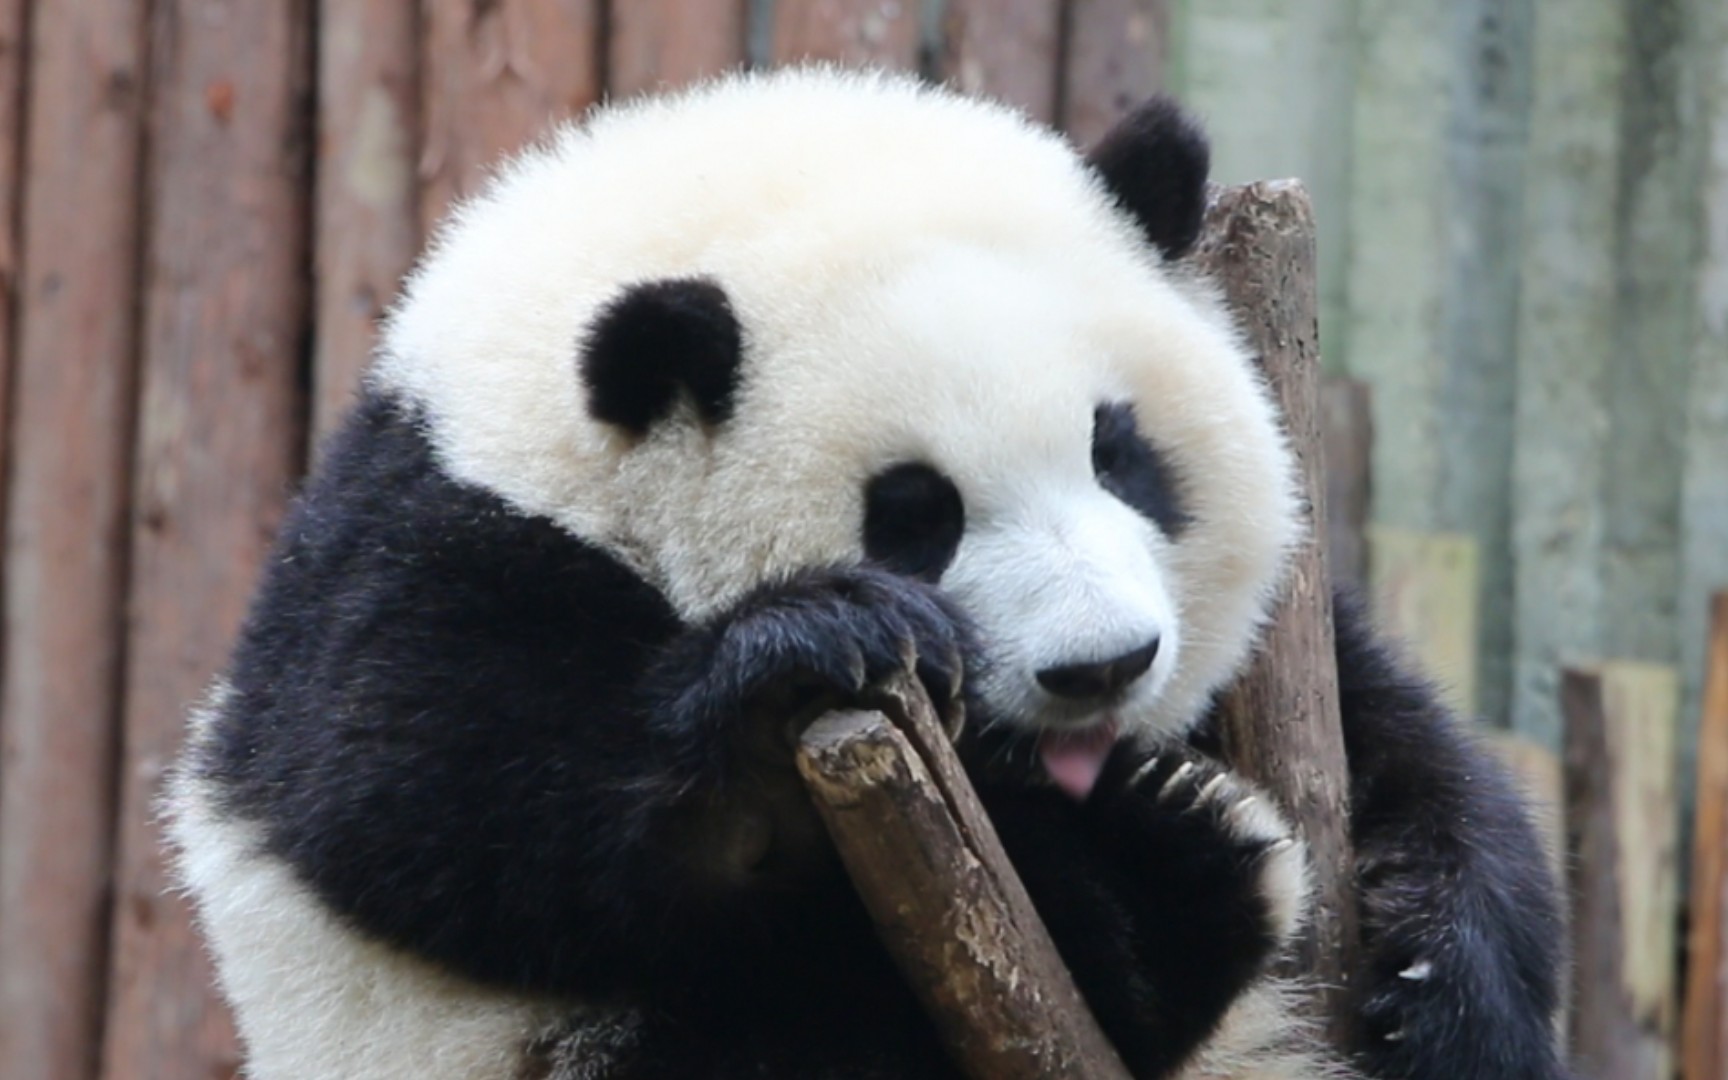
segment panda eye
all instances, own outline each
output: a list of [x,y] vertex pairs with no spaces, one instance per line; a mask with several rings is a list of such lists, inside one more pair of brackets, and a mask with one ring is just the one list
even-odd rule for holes
[[1105,490],[1152,521],[1168,536],[1178,536],[1192,520],[1182,508],[1173,471],[1154,447],[1140,432],[1132,405],[1127,403],[1106,403],[1095,409],[1092,445],[1092,463],[1095,476]]
[[920,463],[902,463],[875,475],[865,485],[864,548],[866,558],[892,571],[932,582],[938,580],[954,557],[964,526],[964,507],[956,486],[936,468]]

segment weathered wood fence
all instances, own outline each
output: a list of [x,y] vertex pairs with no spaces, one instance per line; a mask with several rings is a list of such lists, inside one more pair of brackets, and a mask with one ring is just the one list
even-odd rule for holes
[[[1691,511],[1684,579],[1700,587],[1728,583],[1709,538],[1728,536],[1727,465],[1728,338],[1728,16],[1706,0],[1661,0],[1654,7],[1685,20],[1704,108],[1685,147],[1650,146],[1664,184],[1692,166],[1715,196],[1697,231],[1703,302],[1678,343],[1663,338],[1660,301],[1629,271],[1618,294],[1635,330],[1626,348],[1664,352],[1654,371],[1696,370],[1684,470],[1664,467],[1652,502],[1623,487],[1600,499],[1578,484],[1547,500],[1541,454],[1578,452],[1600,488],[1617,442],[1564,440],[1622,392],[1637,403],[1669,398],[1676,388],[1607,377],[1596,327],[1577,342],[1599,360],[1585,398],[1544,399],[1564,368],[1532,366],[1516,424],[1529,463],[1496,483],[1447,494],[1450,518],[1405,515],[1437,468],[1420,439],[1446,411],[1442,359],[1395,328],[1432,325],[1445,298],[1430,265],[1407,257],[1451,242],[1430,218],[1414,225],[1387,208],[1457,203],[1474,228],[1488,228],[1510,168],[1486,136],[1476,195],[1396,180],[1408,143],[1376,141],[1435,80],[1424,36],[1443,12],[1495,13],[1530,37],[1532,7],[1565,29],[1560,0],[1468,0],[1459,4],[1326,0],[1301,19],[1279,0],[351,0],[0,0],[0,453],[4,453],[4,636],[0,676],[0,1075],[7,1080],[174,1080],[232,1075],[237,1046],[181,902],[167,893],[149,808],[189,704],[221,661],[287,494],[346,402],[379,313],[437,215],[503,151],[596,102],[734,66],[820,57],[909,68],[1014,102],[1086,143],[1150,89],[1178,87],[1206,111],[1228,171],[1260,146],[1347,147],[1253,175],[1305,174],[1320,201],[1322,336],[1368,384],[1337,382],[1325,395],[1335,570],[1382,583],[1388,612],[1429,655],[1482,658],[1487,686],[1503,685],[1501,640],[1525,631],[1538,690],[1560,685],[1563,638],[1543,617],[1541,562],[1512,612],[1479,617],[1515,578],[1471,529],[1509,536],[1513,495],[1534,499],[1534,526],[1506,550],[1563,544],[1554,589],[1576,600],[1576,580],[1653,550],[1642,538],[1616,548],[1602,513],[1649,525],[1682,500]],[[1616,861],[1577,863],[1611,916],[1579,927],[1618,984],[1595,997],[1665,1048],[1679,1035],[1674,817],[1651,826],[1613,807],[1672,800],[1680,769],[1669,756],[1650,768],[1623,757],[1574,776],[1577,800],[1607,800],[1605,815],[1570,818],[1574,853],[1609,836],[1612,850],[1655,860],[1670,892],[1648,891]],[[1721,1080],[1728,1060],[1724,753],[1701,753],[1685,1046],[1688,1080]],[[1670,26],[1644,27],[1628,0],[1584,0],[1602,41],[1550,33],[1527,52],[1541,102],[1566,101],[1569,49],[1659,58]],[[1568,700],[1610,757],[1628,721],[1674,725],[1673,667],[1650,699],[1635,674],[1579,672]],[[1705,695],[1703,601],[1683,592],[1666,657],[1689,656],[1685,712],[1728,741],[1728,648]],[[1527,336],[1561,356],[1566,305],[1600,296],[1602,261],[1628,249],[1663,287],[1678,288],[1655,235],[1632,230],[1633,246],[1586,253],[1584,292],[1537,292]],[[1600,119],[1526,105],[1532,169],[1600,151]],[[1530,276],[1569,284],[1566,209],[1599,205],[1586,169],[1555,213],[1530,223]],[[1544,746],[1510,745],[1535,783],[1560,800],[1558,738],[1536,726]],[[1449,344],[1478,367],[1493,362],[1487,337]],[[1425,84],[1397,81],[1399,49],[1408,49]],[[1517,304],[1468,313],[1501,329]],[[1614,587],[1631,596],[1648,575],[1621,573]],[[1423,542],[1400,547],[1398,528],[1413,520]],[[1468,436],[1442,424],[1448,454]],[[1589,549],[1565,547],[1574,521]],[[1316,71],[1274,89],[1270,77]],[[1643,418],[1625,438],[1649,441]]]

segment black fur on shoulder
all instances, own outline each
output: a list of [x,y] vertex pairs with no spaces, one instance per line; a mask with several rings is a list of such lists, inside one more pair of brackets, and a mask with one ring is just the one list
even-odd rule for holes
[[589,411],[594,418],[641,435],[669,413],[680,390],[689,394],[700,416],[710,424],[719,424],[731,416],[743,359],[744,334],[729,299],[720,284],[701,278],[659,280],[634,285],[605,305],[584,337],[580,350],[580,373],[587,388]]
[[1570,1075],[1561,1060],[1552,1022],[1560,1000],[1564,941],[1557,890],[1527,804],[1506,767],[1440,704],[1432,688],[1409,672],[1392,652],[1374,637],[1360,601],[1342,594],[1335,605],[1342,714],[1352,787],[1352,825],[1360,878],[1364,960],[1355,982],[1362,1024],[1363,1062],[1373,1076],[1427,1080],[1479,1077],[1500,1080],[1562,1080]]
[[1178,259],[1190,250],[1200,234],[1205,210],[1205,188],[1210,166],[1210,146],[1202,129],[1174,100],[1161,95],[1150,98],[1118,122],[1087,154],[1087,162],[1098,172],[1110,192],[1138,222],[1148,241],[1168,259]]

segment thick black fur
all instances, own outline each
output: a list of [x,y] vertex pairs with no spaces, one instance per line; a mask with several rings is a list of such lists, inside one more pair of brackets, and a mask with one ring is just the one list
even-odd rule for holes
[[580,374],[587,388],[590,415],[640,435],[669,413],[681,389],[689,395],[703,421],[718,425],[732,415],[745,344],[742,329],[724,289],[711,280],[696,278],[652,281],[634,285],[603,307],[579,347]]
[[1178,259],[1192,248],[1201,231],[1205,209],[1205,185],[1209,171],[1210,145],[1203,131],[1173,99],[1155,95],[1116,124],[1086,156],[1111,193],[1138,222],[1147,240],[1169,260]]
[[[949,710],[979,647],[937,587],[878,569],[819,570],[759,589],[707,624],[685,626],[658,594],[608,554],[441,474],[411,411],[368,395],[290,515],[233,659],[232,692],[201,765],[233,814],[262,823],[267,845],[357,928],[486,982],[630,1005],[651,1034],[620,1077],[732,1076],[952,1076],[921,1013],[884,957],[793,776],[787,719],[870,696],[871,685],[911,661],[935,700]],[[1498,768],[1466,741],[1428,694],[1368,642],[1352,607],[1343,606],[1338,636],[1370,945],[1360,983],[1371,1060],[1385,1077],[1558,1077],[1544,1026],[1555,995],[1554,911],[1537,843]],[[1092,797],[1079,805],[1038,780],[1026,750],[970,734],[961,745],[991,816],[1090,1003],[1138,1077],[1162,1076],[1208,1033],[1226,1004],[1269,958],[1261,842],[1241,839],[1191,787],[1164,783],[1196,750],[1166,747],[1139,786],[1128,782],[1152,750],[1120,745]],[[1426,958],[1434,974],[1421,983],[1398,976]],[[965,701],[975,733],[988,725],[977,701]]]

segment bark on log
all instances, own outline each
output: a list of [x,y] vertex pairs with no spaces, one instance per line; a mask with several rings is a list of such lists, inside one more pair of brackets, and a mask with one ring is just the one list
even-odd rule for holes
[[1340,720],[1329,571],[1326,562],[1326,502],[1319,423],[1319,377],[1314,218],[1306,191],[1296,182],[1264,182],[1222,190],[1209,207],[1195,261],[1217,282],[1256,354],[1279,405],[1297,458],[1309,532],[1295,553],[1286,590],[1253,663],[1222,701],[1222,739],[1231,766],[1268,790],[1297,825],[1309,845],[1315,878],[1313,916],[1289,967],[1318,981],[1316,1008],[1338,1046],[1351,1044],[1348,976],[1357,946],[1354,865],[1348,822],[1348,773]]
[[319,157],[315,211],[314,388],[312,423],[314,439],[329,433],[353,401],[359,374],[373,349],[377,320],[415,257],[420,241],[416,170],[418,113],[418,25],[413,4],[397,0],[320,0],[318,93]]
[[169,888],[151,812],[162,770],[180,746],[187,711],[227,656],[304,452],[300,360],[304,345],[311,14],[309,0],[263,0],[225,5],[214,19],[205,0],[173,0],[154,5],[148,233],[141,341],[141,399],[136,465],[115,914],[103,1075],[109,1080],[176,1080],[233,1076],[239,1059],[229,1015],[216,996],[204,944],[193,931],[186,906]]
[[1572,911],[1574,992],[1571,1028],[1574,1063],[1582,1076],[1596,1080],[1671,1077],[1675,1011],[1674,989],[1677,835],[1675,729],[1678,682],[1672,667],[1618,660],[1595,669],[1564,669],[1561,676],[1561,710],[1565,720],[1566,818]]
[[1709,653],[1697,747],[1697,783],[1691,890],[1689,946],[1682,1048],[1682,1075],[1685,1080],[1715,1080],[1728,1075],[1728,590],[1713,596]]
[[31,23],[32,66],[19,317],[6,549],[3,716],[5,748],[0,761],[0,1072],[10,1080],[92,1080],[98,1063],[107,954],[126,558],[124,525],[129,493],[141,191],[139,185],[146,4],[140,0],[38,4]]
[[891,701],[882,712],[839,712],[810,726],[799,747],[798,766],[889,951],[931,1014],[956,1060],[978,1080],[1034,1080],[1057,1075],[1126,1080],[1128,1074],[1084,1003],[1000,844],[922,690],[907,679],[891,689]]
[[608,96],[617,98],[680,85],[738,66],[745,58],[747,13],[745,0],[632,0],[612,5],[608,28]]

